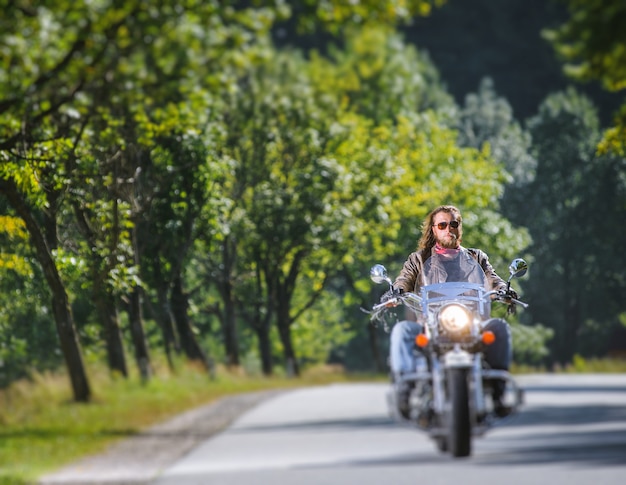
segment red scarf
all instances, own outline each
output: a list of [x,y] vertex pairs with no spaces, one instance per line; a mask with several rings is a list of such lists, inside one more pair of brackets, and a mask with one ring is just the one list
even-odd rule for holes
[[442,255],[453,256],[457,255],[460,251],[460,247],[454,248],[444,248],[442,247],[437,243],[434,248],[436,253]]

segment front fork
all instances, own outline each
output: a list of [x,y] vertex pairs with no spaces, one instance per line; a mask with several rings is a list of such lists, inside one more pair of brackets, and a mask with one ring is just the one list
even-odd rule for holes
[[483,377],[482,358],[480,354],[474,354],[473,365],[473,370],[470,376],[470,393],[474,396],[473,409],[470,410],[474,415],[475,420],[481,419],[486,413],[485,395],[483,385]]
[[459,368],[466,368],[470,369],[468,387],[469,385],[470,407],[470,411],[475,419],[486,414],[486,406],[483,382],[483,378],[482,359],[480,354],[470,354],[457,347],[446,355],[443,366],[438,359],[432,359],[433,403],[434,410],[438,415],[443,415],[445,408],[446,394],[445,375],[446,369]]

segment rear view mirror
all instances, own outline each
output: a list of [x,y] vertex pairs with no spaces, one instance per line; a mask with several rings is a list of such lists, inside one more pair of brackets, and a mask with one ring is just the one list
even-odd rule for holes
[[377,284],[382,284],[380,283],[386,282],[391,285],[392,283],[387,274],[387,270],[384,266],[380,264],[376,264],[371,268],[370,273],[370,277],[373,282]]
[[509,271],[511,276],[511,278],[524,276],[528,270],[528,266],[525,260],[520,258],[517,258],[512,261],[509,267]]

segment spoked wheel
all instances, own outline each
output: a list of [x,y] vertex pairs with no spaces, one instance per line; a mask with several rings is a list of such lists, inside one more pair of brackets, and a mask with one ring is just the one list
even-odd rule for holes
[[449,369],[448,392],[450,401],[449,418],[448,420],[449,432],[447,443],[449,450],[454,457],[465,457],[470,455],[471,451],[471,434],[469,400],[469,395],[466,369]]

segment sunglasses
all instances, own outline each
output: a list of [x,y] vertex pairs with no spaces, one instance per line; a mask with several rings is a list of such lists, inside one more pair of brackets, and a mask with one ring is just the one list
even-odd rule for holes
[[433,226],[435,226],[440,230],[445,230],[449,224],[452,229],[454,229],[458,228],[460,224],[459,221],[458,221],[452,220],[454,221],[450,221],[450,223],[446,222],[441,222],[437,224],[433,224]]

